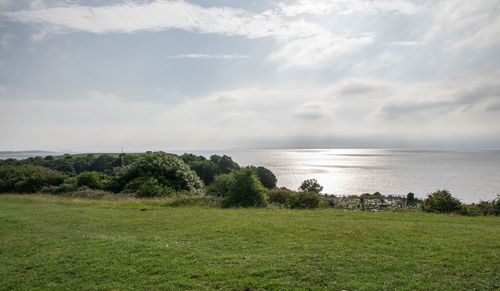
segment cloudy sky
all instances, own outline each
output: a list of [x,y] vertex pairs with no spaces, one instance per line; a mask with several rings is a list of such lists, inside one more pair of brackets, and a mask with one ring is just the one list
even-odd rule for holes
[[213,149],[276,147],[433,148],[500,148],[500,0],[417,0],[276,0],[240,1],[218,0],[161,1],[71,0],[0,0],[0,150],[33,149],[62,150],[80,150]]

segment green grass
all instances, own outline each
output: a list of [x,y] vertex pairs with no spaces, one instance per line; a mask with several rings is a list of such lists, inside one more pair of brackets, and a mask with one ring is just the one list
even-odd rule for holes
[[119,200],[109,201],[84,200],[38,195],[0,195],[0,290],[53,289],[172,289],[280,289],[389,290],[424,290],[500,289],[500,217],[469,217],[416,213],[377,213],[331,210],[243,209],[223,209],[192,207],[166,207],[162,201]]

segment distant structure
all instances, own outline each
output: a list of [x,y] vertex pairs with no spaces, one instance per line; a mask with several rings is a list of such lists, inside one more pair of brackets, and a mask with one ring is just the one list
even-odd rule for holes
[[124,165],[124,155],[123,146],[121,150],[121,156],[120,154],[121,160],[121,167],[125,166]]

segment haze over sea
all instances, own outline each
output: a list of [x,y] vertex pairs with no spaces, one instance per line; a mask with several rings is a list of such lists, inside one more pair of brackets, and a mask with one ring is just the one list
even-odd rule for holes
[[[196,151],[192,152],[209,157],[213,154],[226,154],[242,166],[250,165],[263,166],[268,168],[274,172],[278,179],[278,186],[293,189],[297,189],[301,181],[311,178],[317,179],[324,188],[323,193],[339,195],[358,195],[364,193],[382,192],[382,194],[405,195],[409,192],[414,192],[417,197],[424,198],[427,194],[439,189],[447,189],[455,196],[465,202],[477,202],[481,200],[491,200],[500,194],[500,150],[412,150],[378,149],[253,149],[248,150]],[[0,159],[11,158],[21,159],[39,155],[44,156],[52,153],[40,151],[26,151],[24,152],[0,152]],[[182,155],[183,151],[173,151]]]

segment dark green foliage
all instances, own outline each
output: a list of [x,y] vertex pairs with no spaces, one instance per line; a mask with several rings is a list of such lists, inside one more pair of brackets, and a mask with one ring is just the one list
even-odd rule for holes
[[429,194],[427,198],[423,202],[421,205],[422,210],[427,212],[450,213],[459,213],[462,209],[462,205],[460,201],[452,196],[447,190],[440,190],[433,193]]
[[255,169],[257,175],[263,186],[267,188],[267,189],[271,189],[275,188],[277,183],[277,179],[273,172],[265,167],[260,166]]
[[112,164],[115,159],[112,155],[106,154],[102,154],[92,163],[91,168],[93,171],[102,172],[110,172],[112,169]]
[[81,187],[84,186],[88,187],[92,189],[103,189],[104,187],[105,182],[104,181],[105,177],[101,174],[97,172],[83,172],[76,177],[76,182],[77,186]]
[[299,188],[300,191],[311,192],[319,193],[323,190],[323,186],[322,186],[318,183],[316,179],[306,179],[308,180],[304,180]]
[[198,176],[202,179],[205,185],[210,185],[213,181],[215,176],[218,175],[230,173],[231,171],[236,170],[240,168],[237,163],[233,162],[231,158],[227,156],[223,156],[213,155],[208,160],[203,156],[199,156],[192,154],[185,153],[180,157],[185,163],[189,165],[191,169],[195,171]]
[[320,207],[321,197],[318,193],[314,192],[298,192],[297,194],[293,196],[290,202],[290,206],[291,208],[302,209],[312,209]]
[[478,207],[482,215],[493,215],[500,216],[500,196],[496,196],[498,197],[494,200],[490,201],[481,201],[478,205]]
[[191,168],[175,155],[162,152],[155,152],[142,155],[134,162],[130,165],[125,167],[119,172],[117,174],[114,180],[113,187],[115,191],[122,191],[128,183],[135,179],[144,177],[156,179],[159,185],[170,188],[176,191],[180,191],[185,190],[189,191],[202,192],[203,184],[195,172],[190,169]]
[[202,156],[198,156],[193,154],[186,153],[179,157],[187,164],[188,164],[191,169],[196,172],[197,175],[201,178],[205,185],[211,184],[214,178],[217,173],[217,165],[213,162],[209,160]]
[[51,168],[52,169],[68,174],[72,174],[75,172],[72,161],[69,159],[60,159],[62,160],[57,160]]
[[135,193],[137,197],[147,198],[163,196],[167,195],[168,193],[163,186],[159,184],[157,180],[154,178],[146,178],[141,185],[140,185]]
[[217,174],[223,174],[230,173],[231,171],[240,169],[240,167],[237,163],[233,161],[231,157],[225,155],[221,156],[217,155],[213,155],[210,157],[210,161],[211,161],[216,165],[217,169]]
[[19,166],[8,166],[0,166],[0,192],[9,192],[30,193],[40,191],[43,187],[52,186],[58,186],[64,182],[64,175],[61,173],[44,167],[27,165]]
[[209,185],[206,189],[207,194],[212,196],[219,197],[228,197],[231,186],[234,182],[234,176],[231,174],[222,174],[217,176],[216,176],[212,184]]
[[407,205],[415,205],[416,201],[417,201],[415,197],[415,194],[411,192],[410,191],[407,195],[406,199],[407,201]]
[[267,205],[267,200],[266,193],[265,189],[260,182],[255,173],[252,169],[247,168],[236,171],[232,173],[234,180],[231,184],[229,190],[228,196],[225,201],[225,206],[232,207],[259,207]]

